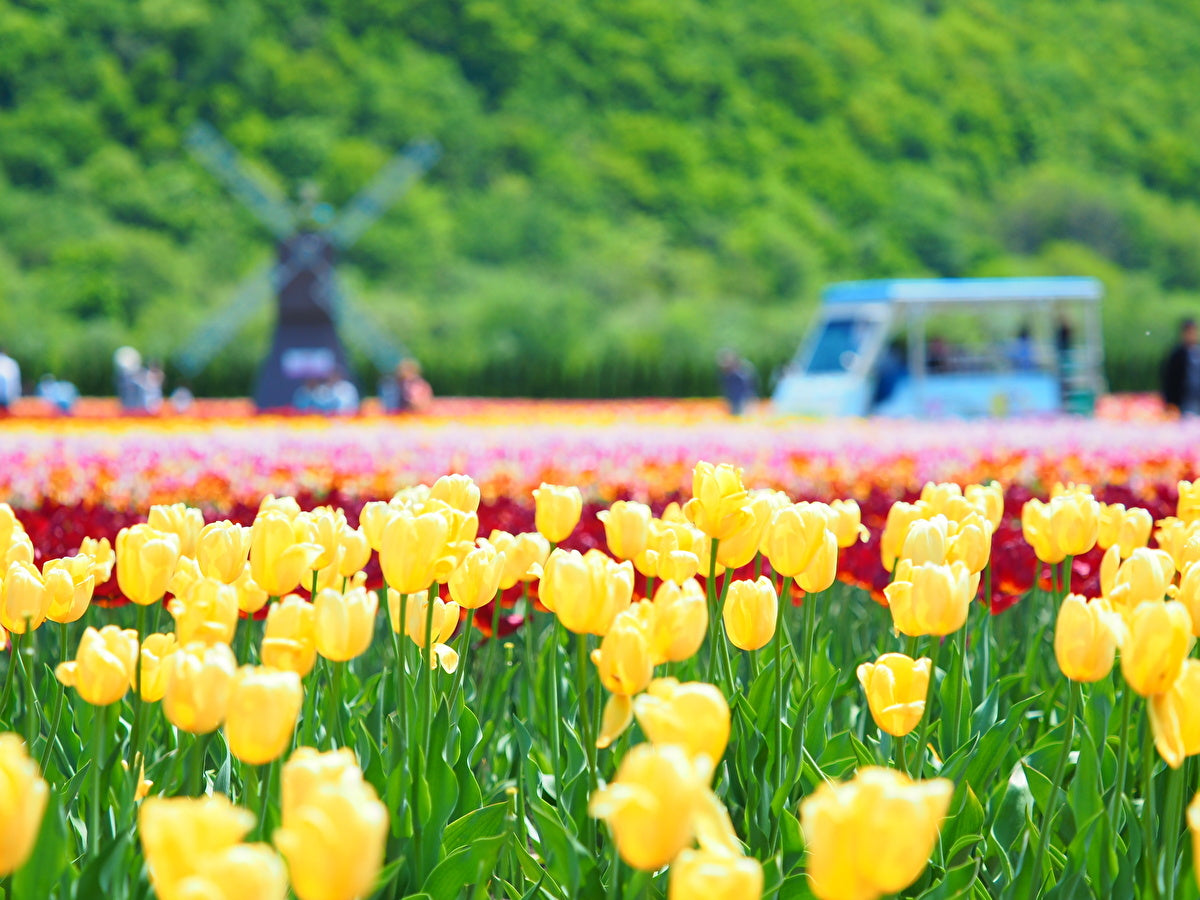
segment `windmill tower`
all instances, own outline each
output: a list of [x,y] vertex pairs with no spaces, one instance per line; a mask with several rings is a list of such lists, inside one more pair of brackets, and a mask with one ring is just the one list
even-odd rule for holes
[[404,149],[339,214],[307,197],[298,207],[290,204],[270,185],[256,178],[230,145],[208,123],[198,122],[190,129],[185,141],[193,156],[241,200],[278,241],[276,257],[244,280],[228,303],[194,337],[178,360],[183,373],[195,376],[274,296],[278,312],[270,351],[260,367],[253,395],[259,409],[289,406],[297,388],[310,379],[321,379],[346,366],[342,335],[361,347],[380,371],[390,371],[408,352],[387,338],[361,307],[348,301],[335,273],[338,253],[346,250],[435,163],[441,151],[433,141],[414,142]]

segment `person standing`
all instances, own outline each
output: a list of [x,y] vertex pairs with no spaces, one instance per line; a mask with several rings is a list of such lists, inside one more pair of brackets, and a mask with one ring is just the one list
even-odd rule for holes
[[6,413],[13,402],[21,397],[21,375],[19,365],[8,353],[6,348],[0,348],[0,413]]
[[1182,414],[1200,415],[1200,333],[1195,319],[1190,317],[1183,320],[1180,326],[1179,341],[1165,359],[1162,370],[1161,387],[1162,398],[1167,407],[1172,408]]
[[731,414],[735,416],[741,416],[748,403],[757,397],[756,374],[749,362],[743,359],[730,349],[722,349],[718,355],[721,389]]

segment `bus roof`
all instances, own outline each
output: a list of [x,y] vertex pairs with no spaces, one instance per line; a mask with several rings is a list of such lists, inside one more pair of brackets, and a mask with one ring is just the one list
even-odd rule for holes
[[991,278],[901,279],[842,282],[829,285],[822,290],[822,303],[827,304],[854,303],[937,304],[954,304],[1036,302],[1063,300],[1094,302],[1100,301],[1103,291],[1101,281],[1090,277],[999,277]]

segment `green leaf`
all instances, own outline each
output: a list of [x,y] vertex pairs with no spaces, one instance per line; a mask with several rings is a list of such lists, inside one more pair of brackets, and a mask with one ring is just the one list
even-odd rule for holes
[[448,854],[431,872],[421,889],[434,900],[455,900],[464,886],[484,881],[494,868],[497,857],[506,837],[501,835],[480,838]]
[[68,868],[67,832],[64,807],[59,806],[56,796],[46,809],[32,854],[29,859],[12,877],[13,897],[48,898],[54,896],[54,888]]

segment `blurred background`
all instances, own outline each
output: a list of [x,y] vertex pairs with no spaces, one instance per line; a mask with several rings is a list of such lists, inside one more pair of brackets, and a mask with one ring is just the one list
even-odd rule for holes
[[[49,371],[89,394],[113,393],[113,350],[130,343],[178,380],[180,360],[219,311],[237,303],[242,280],[274,258],[276,237],[188,149],[189,128],[206,120],[236,149],[255,178],[294,204],[306,196],[340,209],[412,140],[436,140],[441,158],[345,252],[338,272],[371,329],[413,352],[438,394],[588,397],[715,395],[715,352],[728,345],[768,374],[790,358],[813,316],[821,286],[831,280],[902,276],[1089,275],[1103,279],[1107,377],[1113,390],[1152,390],[1181,316],[1200,308],[1200,25],[1193,0],[711,0],[0,0],[0,338],[30,381]],[[273,302],[253,307],[190,382],[197,395],[247,395],[272,336]],[[351,345],[351,364],[365,386],[376,382],[370,352]]]

